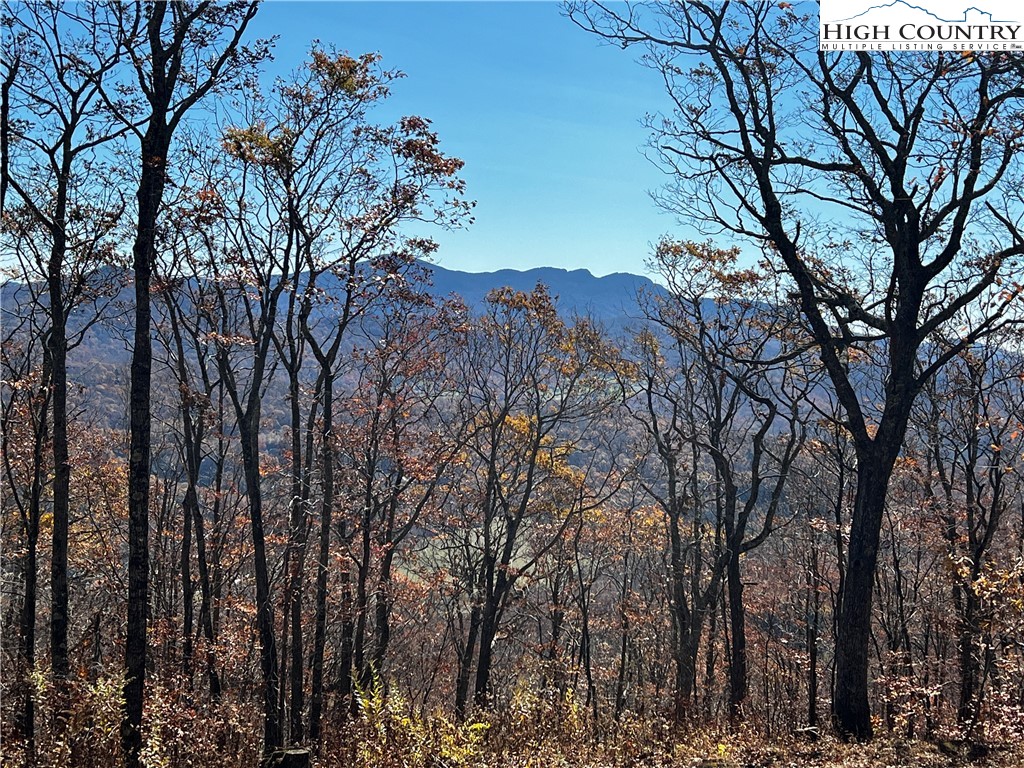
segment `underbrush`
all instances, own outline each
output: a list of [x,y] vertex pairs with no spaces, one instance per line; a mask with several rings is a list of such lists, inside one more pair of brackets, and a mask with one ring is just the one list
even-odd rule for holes
[[909,741],[882,736],[869,745],[845,744],[828,735],[813,744],[793,738],[770,741],[753,735],[712,729],[671,730],[666,735],[658,725],[635,722],[616,727],[599,738],[582,738],[576,742],[560,731],[520,731],[507,722],[475,723],[465,726],[454,725],[446,717],[418,721],[404,737],[393,727],[385,741],[357,729],[362,738],[340,754],[326,756],[313,764],[318,768],[349,766],[356,768],[685,768],[703,766],[710,768],[959,768],[966,765],[981,768],[1020,768],[1024,763],[1024,750],[1012,745],[974,745],[957,742]]
[[[491,712],[475,712],[461,722],[449,713],[424,713],[378,682],[358,694],[358,715],[353,718],[330,712],[324,723],[325,743],[313,768],[687,768],[702,764],[723,768],[1015,768],[1024,765],[1024,748],[1020,740],[1000,739],[995,732],[987,742],[973,742],[951,735],[931,741],[902,739],[884,732],[870,745],[846,745],[826,734],[812,741],[807,731],[766,738],[755,722],[740,726],[679,726],[662,717],[625,715],[618,719],[599,720],[570,693],[543,695],[526,689],[517,691],[506,705]],[[149,685],[143,756],[146,768],[255,768],[259,765],[260,712],[230,703],[208,704],[200,693],[193,697],[172,679]],[[121,681],[115,677],[91,681],[76,679],[60,691],[42,674],[32,676],[37,723],[36,768],[104,768],[121,764],[120,739]],[[25,744],[17,738],[5,707],[0,759],[2,766],[28,766]]]
[[679,726],[663,718],[625,716],[616,721],[594,723],[587,710],[569,694],[555,699],[519,692],[505,708],[459,722],[447,714],[415,714],[399,696],[385,697],[379,684],[374,690],[360,694],[361,716],[346,728],[341,739],[314,764],[318,768],[618,768],[686,768],[703,764],[717,768],[949,768],[972,765],[978,768],[1019,768],[1024,765],[1024,751],[1018,743],[977,743],[946,738],[934,741],[906,739],[883,733],[871,744],[846,744],[827,734],[812,740],[808,731],[768,739],[753,726]]
[[[35,755],[32,761],[29,746],[20,734],[12,716],[12,708],[23,691],[5,690],[2,729],[0,733],[0,766],[33,766],[37,768],[112,768],[123,764],[121,745],[121,727],[123,708],[123,678],[116,676],[99,676],[95,680],[75,674],[58,683],[45,671],[36,671],[29,676],[35,715]],[[260,717],[257,708],[231,701],[216,704],[209,702],[205,692],[191,692],[182,680],[171,679],[149,681],[143,727],[142,762],[148,768],[251,768],[259,762]]]

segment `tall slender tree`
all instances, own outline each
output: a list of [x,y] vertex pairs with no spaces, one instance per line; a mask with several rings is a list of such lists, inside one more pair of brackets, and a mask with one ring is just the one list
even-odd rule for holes
[[932,380],[926,388],[916,415],[918,464],[928,470],[925,494],[930,509],[940,516],[951,568],[952,596],[957,618],[957,646],[960,680],[957,713],[960,723],[971,733],[980,722],[984,682],[993,669],[995,640],[992,636],[991,604],[986,606],[985,591],[978,588],[1001,555],[998,538],[1007,529],[1006,521],[1022,491],[1021,475],[1012,468],[1021,452],[1021,425],[1024,421],[1024,360],[1019,356],[1020,332],[993,339],[995,343],[963,351],[947,368],[941,381]]
[[[741,557],[762,544],[772,532],[788,478],[804,441],[805,401],[815,379],[806,359],[807,339],[800,331],[793,312],[777,307],[777,282],[758,269],[737,267],[738,250],[664,239],[659,244],[652,262],[668,286],[668,296],[649,298],[645,311],[651,327],[640,336],[642,384],[632,386],[627,399],[631,412],[648,431],[662,463],[658,475],[671,477],[682,454],[700,468],[703,456],[711,463],[702,473],[713,478],[712,489],[702,501],[694,491],[683,505],[663,486],[653,493],[668,515],[671,530],[682,506],[691,506],[699,518],[716,521],[722,537],[710,559],[710,590],[691,590],[695,611],[673,605],[678,638],[686,652],[679,659],[693,666],[697,647],[683,639],[700,637],[704,616],[700,608],[704,600],[715,601],[717,584],[725,582],[729,617],[730,715],[739,719],[748,695],[747,653]],[[687,600],[679,590],[681,557],[676,554],[675,532],[672,536],[673,600]],[[664,340],[654,360],[650,354],[656,337]],[[691,549],[700,547],[699,534],[696,541],[678,542]],[[696,671],[691,669],[684,678],[693,686]],[[676,693],[680,702],[693,692],[685,689]],[[699,572],[697,564],[686,562],[686,567]]]
[[[69,518],[72,462],[69,452],[68,352],[97,318],[102,268],[112,263],[112,233],[125,207],[115,191],[100,181],[112,169],[104,155],[127,128],[114,119],[104,107],[101,91],[119,62],[120,52],[111,42],[112,13],[100,6],[68,7],[55,2],[13,6],[2,22],[10,39],[12,55],[5,57],[3,95],[3,171],[4,235],[12,238],[18,266],[14,278],[23,282],[23,290],[10,297],[22,310],[41,315],[28,321],[41,332],[41,399],[37,399],[37,448],[49,447],[52,463],[52,528],[50,562],[50,657],[53,674],[60,679],[69,673],[68,631],[70,620],[68,577]],[[33,492],[27,518],[30,550],[22,628],[28,669],[34,666],[35,565],[39,494]],[[33,702],[26,698],[24,726],[31,745]],[[75,312],[92,303],[90,313]]]
[[[314,46],[308,63],[290,79],[277,82],[266,100],[223,133],[223,145],[232,177],[223,190],[226,248],[210,243],[208,269],[217,294],[218,359],[224,383],[231,397],[240,434],[256,556],[258,609],[266,690],[265,717],[273,722],[288,700],[288,741],[302,741],[305,734],[305,639],[302,626],[303,568],[315,472],[321,483],[321,556],[318,566],[309,730],[314,745],[319,741],[323,696],[324,622],[326,618],[326,572],[333,504],[334,390],[339,355],[350,325],[382,302],[412,291],[415,259],[430,255],[435,245],[428,239],[403,236],[398,227],[409,220],[454,227],[462,224],[471,204],[462,200],[461,161],[443,154],[427,119],[405,116],[392,126],[372,123],[371,109],[386,96],[397,73],[382,70],[377,54],[353,57]],[[291,646],[291,656],[278,659],[267,573],[258,440],[263,399],[276,364],[280,364],[288,380],[292,488],[287,555],[286,620],[281,638]],[[350,677],[350,664],[342,660],[343,689]],[[314,461],[319,440],[320,463]],[[305,364],[310,353],[316,365]]]
[[239,83],[266,54],[265,43],[249,48],[241,45],[245,30],[257,11],[258,3],[236,0],[222,4],[177,0],[164,3],[138,2],[112,5],[117,25],[116,44],[131,64],[132,74],[128,81],[141,93],[142,106],[121,96],[123,89],[107,88],[102,91],[106,105],[130,127],[139,144],[137,214],[132,247],[132,271],[134,279],[134,320],[129,401],[130,439],[128,470],[129,524],[128,617],[125,650],[125,716],[122,733],[126,766],[139,766],[146,666],[149,554],[149,509],[152,351],[150,294],[157,242],[157,226],[169,170],[168,162],[174,134],[190,110],[211,93]]
[[483,707],[492,705],[492,673],[497,637],[519,579],[532,571],[583,513],[600,505],[615,490],[618,481],[615,463],[599,472],[596,460],[571,466],[576,443],[591,440],[609,425],[602,419],[616,398],[608,383],[616,356],[603,336],[584,318],[569,326],[561,320],[546,288],[540,284],[529,294],[506,288],[491,292],[483,316],[475,323],[455,364],[466,393],[458,419],[474,424],[466,452],[472,457],[464,477],[467,518],[458,540],[470,602],[470,620],[460,654],[455,703],[458,713],[465,713],[472,675],[474,704]]

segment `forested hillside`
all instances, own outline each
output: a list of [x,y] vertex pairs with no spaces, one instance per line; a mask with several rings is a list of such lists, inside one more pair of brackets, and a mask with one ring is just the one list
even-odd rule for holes
[[818,21],[789,5],[651,4],[635,15],[593,3],[565,6],[571,22],[624,47],[640,46],[665,79],[677,110],[651,122],[654,152],[674,180],[660,201],[711,238],[658,240],[646,276],[552,269],[471,273],[449,270],[429,233],[472,225],[473,203],[456,159],[425,117],[380,118],[397,74],[376,54],[353,54],[319,41],[288,78],[260,79],[272,46],[247,34],[257,3],[10,3],[4,11],[2,243],[2,764],[40,766],[657,766],[1020,765],[1024,717],[1024,380],[1021,171],[1024,66],[1019,55],[819,54],[808,32]]

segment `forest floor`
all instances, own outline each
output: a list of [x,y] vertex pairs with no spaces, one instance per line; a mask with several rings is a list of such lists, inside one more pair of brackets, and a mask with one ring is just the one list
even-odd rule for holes
[[[823,748],[767,748],[756,750],[735,750],[730,757],[706,758],[676,754],[641,754],[632,759],[603,758],[570,752],[561,753],[544,750],[508,754],[482,753],[471,759],[452,763],[439,758],[410,762],[398,754],[369,762],[358,761],[352,765],[361,768],[386,768],[417,765],[468,768],[919,768],[1022,768],[1024,764],[1024,751],[1006,748],[992,750],[984,755],[946,754],[935,744],[915,743],[898,747],[890,744],[847,746],[830,745]],[[339,765],[332,760],[318,764],[320,768]]]
[[[486,749],[467,759],[449,762],[441,758],[429,759],[423,764],[445,768],[451,764],[465,768],[945,768],[1024,768],[1024,749],[1005,745],[973,750],[948,743],[879,741],[868,745],[846,745],[830,740],[817,744],[764,746],[724,747],[716,757],[682,744],[671,750],[581,748],[561,751],[548,747],[501,753]],[[392,758],[358,764],[362,768],[416,765],[396,753]]]
[[[311,768],[1024,768],[1024,721],[1015,707],[1008,717],[991,719],[977,729],[979,743],[950,740],[955,726],[936,723],[933,739],[907,739],[908,723],[898,718],[890,731],[879,721],[876,740],[868,744],[844,744],[824,728],[816,740],[812,731],[778,723],[769,729],[763,720],[730,726],[724,719],[713,724],[677,724],[664,717],[624,714],[618,719],[597,720],[571,699],[558,705],[525,695],[512,699],[499,711],[471,712],[463,722],[444,712],[415,711],[396,692],[389,697],[361,694],[359,716],[350,719],[341,712],[325,720],[322,749]],[[144,763],[151,768],[253,768],[261,763],[261,720],[253,708],[224,706],[205,715],[154,695],[144,741]],[[76,696],[69,722],[71,739],[59,737],[50,696],[41,696],[37,713],[37,768],[106,768],[123,764],[119,728],[121,715],[120,686],[114,678],[85,696]],[[21,743],[13,736],[13,720],[0,710],[0,767],[27,764]],[[281,752],[268,763],[281,766]],[[295,750],[308,759],[305,749]]]
[[982,744],[947,741],[906,740],[884,734],[869,744],[846,744],[827,734],[814,742],[791,735],[775,740],[747,731],[733,732],[707,729],[675,734],[636,724],[602,740],[568,728],[551,727],[510,727],[507,722],[497,726],[468,726],[479,729],[468,741],[455,735],[466,727],[434,729],[435,720],[426,739],[405,739],[401,728],[363,731],[353,742],[317,767],[343,765],[357,768],[593,768],[1024,768],[1024,741]]

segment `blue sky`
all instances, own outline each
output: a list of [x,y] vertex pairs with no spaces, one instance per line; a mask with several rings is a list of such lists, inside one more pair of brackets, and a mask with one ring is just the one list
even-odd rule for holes
[[282,75],[300,65],[314,37],[351,53],[380,52],[385,67],[403,70],[407,77],[394,85],[387,115],[416,114],[431,118],[446,151],[464,159],[469,198],[477,200],[476,221],[468,230],[434,234],[442,246],[435,261],[445,267],[470,271],[547,266],[588,269],[596,274],[644,271],[644,262],[658,237],[677,228],[672,216],[659,212],[647,193],[663,184],[664,177],[641,153],[648,134],[640,123],[645,113],[663,108],[666,101],[658,76],[635,62],[637,52],[608,47],[567,20],[556,2],[292,2],[269,0],[254,19],[254,36],[280,35],[271,72]]

